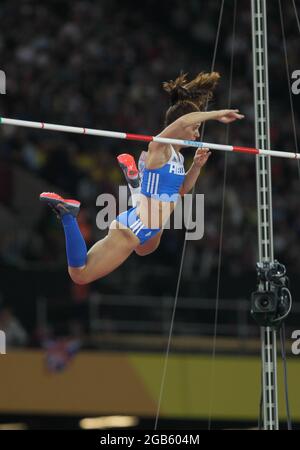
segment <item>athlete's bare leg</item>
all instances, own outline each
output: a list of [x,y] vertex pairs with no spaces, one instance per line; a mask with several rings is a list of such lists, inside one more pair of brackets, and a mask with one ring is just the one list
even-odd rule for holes
[[105,238],[97,242],[89,251],[87,257],[87,262],[85,266],[77,268],[68,267],[69,274],[74,282],[78,284],[86,284],[103,277],[113,271],[127,259],[139,243],[139,240],[132,232],[115,221],[112,222],[108,235]]
[[153,252],[158,248],[163,231],[162,229],[161,231],[154,236],[145,243],[141,245],[142,244],[138,245],[135,249],[135,252],[140,256],[145,256],[152,253]]

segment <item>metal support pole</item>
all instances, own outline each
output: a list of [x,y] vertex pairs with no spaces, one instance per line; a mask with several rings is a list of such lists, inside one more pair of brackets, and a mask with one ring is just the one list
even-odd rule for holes
[[[253,64],[254,96],[255,108],[255,127],[256,147],[263,149],[270,148],[269,106],[268,73],[267,30],[266,0],[251,0]],[[272,198],[271,156],[256,155],[256,161],[258,232],[259,263],[270,263],[274,262],[273,241]],[[261,328],[262,376],[263,408],[263,419],[264,429],[271,430],[278,429],[277,367],[276,334],[275,328],[267,326]],[[259,287],[263,292],[270,288],[268,281],[262,281]]]

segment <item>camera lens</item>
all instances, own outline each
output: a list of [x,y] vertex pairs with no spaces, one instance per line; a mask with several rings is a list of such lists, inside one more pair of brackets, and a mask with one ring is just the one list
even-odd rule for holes
[[264,297],[260,298],[258,302],[258,306],[262,309],[267,309],[269,307],[270,303],[270,299],[267,297]]

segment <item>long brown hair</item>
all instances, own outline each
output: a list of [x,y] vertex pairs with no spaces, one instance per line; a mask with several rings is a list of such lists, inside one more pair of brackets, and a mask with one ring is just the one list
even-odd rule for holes
[[187,74],[182,74],[173,81],[173,80],[163,83],[163,88],[170,96],[171,105],[167,111],[165,117],[165,126],[166,126],[173,122],[181,116],[193,112],[204,110],[208,102],[213,96],[213,92],[221,75],[217,72],[213,72],[209,73],[201,72],[191,81],[187,80]]

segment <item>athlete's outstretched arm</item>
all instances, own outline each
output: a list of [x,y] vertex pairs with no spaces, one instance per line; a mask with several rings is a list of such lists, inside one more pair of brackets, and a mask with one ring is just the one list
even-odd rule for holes
[[[238,119],[243,119],[244,115],[240,114],[238,109],[233,110],[226,109],[224,110],[213,111],[205,112],[195,112],[189,113],[180,117],[175,121],[165,128],[158,136],[168,138],[180,138],[182,132],[187,128],[196,125],[200,126],[201,123],[210,120],[217,120],[223,123],[227,124],[232,122]],[[160,147],[166,145],[156,142],[152,141],[148,147],[150,151],[155,149],[159,149]]]
[[200,174],[202,168],[206,163],[211,153],[208,148],[201,148],[203,149],[198,148],[195,153],[194,159],[192,164],[186,175],[185,179],[180,189],[180,194],[183,195],[187,193],[192,189],[196,182]]
[[176,120],[181,120],[183,128],[195,125],[195,124],[204,122],[210,120],[216,120],[226,124],[230,123],[238,119],[243,119],[244,115],[240,114],[238,109],[223,109],[225,110],[220,110],[204,112],[193,112],[182,116]]

